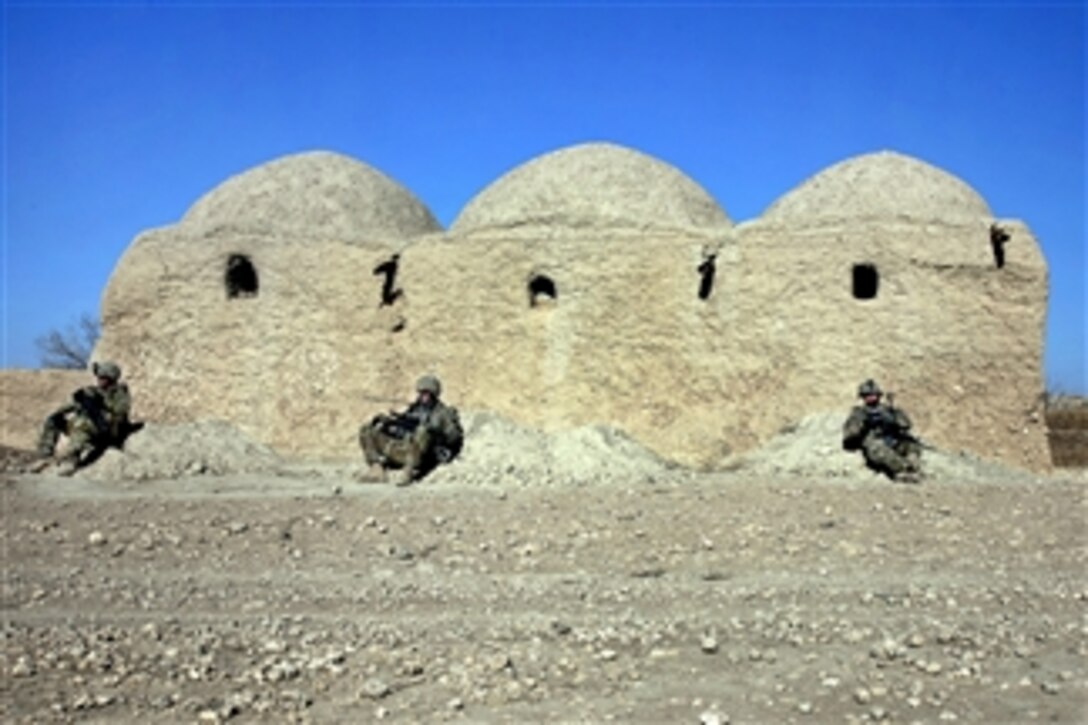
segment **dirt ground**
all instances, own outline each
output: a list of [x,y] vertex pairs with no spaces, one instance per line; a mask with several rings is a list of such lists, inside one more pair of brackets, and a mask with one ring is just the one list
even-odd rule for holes
[[898,485],[875,478],[845,479],[661,470],[588,483],[568,475],[560,486],[435,476],[409,488],[355,482],[353,466],[285,465],[274,471],[117,481],[8,473],[3,479],[3,721],[8,722],[363,722],[367,721],[748,723],[787,722],[1083,722],[1088,714],[1088,536],[1084,474]]

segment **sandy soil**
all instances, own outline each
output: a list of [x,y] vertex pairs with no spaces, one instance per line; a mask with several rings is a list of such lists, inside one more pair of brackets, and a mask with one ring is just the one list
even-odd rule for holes
[[1088,557],[1084,476],[938,480],[919,486],[895,485],[873,477],[846,479],[653,469],[652,473],[533,486],[533,480],[436,476],[408,489],[353,481],[354,466],[285,463],[275,471],[123,481],[8,474],[3,482],[3,719],[8,722],[359,722],[380,719],[414,722],[970,722],[1084,721],[1088,706]]

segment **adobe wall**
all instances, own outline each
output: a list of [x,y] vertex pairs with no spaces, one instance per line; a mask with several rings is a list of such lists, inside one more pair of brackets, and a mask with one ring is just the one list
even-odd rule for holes
[[[369,399],[403,392],[393,340],[398,313],[380,305],[382,280],[372,269],[391,256],[390,248],[379,245],[365,246],[327,241],[272,239],[233,234],[192,238],[168,228],[143,234],[129,248],[113,273],[102,300],[102,337],[95,356],[118,360],[147,420],[169,422],[205,419],[229,419],[254,438],[286,454],[345,457],[358,454],[355,438],[360,420],[375,404]],[[231,254],[246,254],[258,272],[258,295],[228,299],[224,280],[226,261]]]
[[[713,466],[729,454],[750,450],[808,413],[850,409],[860,380],[874,376],[914,416],[919,432],[936,444],[1041,469],[1048,464],[1040,402],[1047,271],[1037,245],[1023,223],[1001,222],[1011,234],[1004,267],[995,269],[986,202],[963,182],[923,162],[890,152],[867,155],[832,166],[785,195],[760,219],[734,228],[716,202],[678,171],[642,154],[607,144],[589,144],[544,155],[511,171],[475,197],[445,234],[411,194],[372,169],[340,155],[317,153],[278,160],[230,179],[204,197],[178,225],[144,233],[127,250],[104,293],[99,357],[120,362],[147,419],[165,421],[223,418],[287,456],[357,458],[356,430],[370,416],[408,402],[416,376],[431,371],[443,378],[447,401],[464,409],[486,408],[545,430],[600,422],[617,425],[665,457],[693,466]],[[257,296],[228,299],[224,278],[228,257],[244,254],[259,272]],[[879,294],[869,301],[853,298],[850,270],[863,262],[879,272]],[[382,277],[372,272],[398,252],[397,298],[381,304]],[[558,298],[531,305],[529,286],[535,275],[552,281]],[[699,267],[715,253],[714,287],[701,297]]]
[[[1047,467],[1045,428],[1038,410],[1046,287],[1045,268],[1032,235],[1020,222],[1002,222],[1012,235],[1004,268],[996,270],[986,226],[858,224],[809,230],[755,223],[742,225],[733,241],[694,236],[593,238],[451,237],[407,249],[402,268],[410,332],[400,340],[409,369],[438,371],[450,392],[468,406],[492,409],[525,423],[550,428],[613,421],[665,457],[695,466],[715,465],[726,453],[750,450],[805,414],[841,409],[845,418],[861,379],[875,376],[914,417],[920,434],[941,447],[967,450],[1020,466]],[[876,299],[854,300],[850,272],[859,263],[871,263],[881,276]],[[556,301],[530,308],[527,282],[536,274],[546,275],[556,284]],[[697,295],[703,252],[718,245],[713,291],[705,301]]]
[[[641,236],[629,233],[580,237],[448,236],[444,240],[412,245],[404,254],[403,272],[409,333],[403,338],[406,359],[417,369],[437,371],[449,392],[470,408],[487,408],[525,423],[549,429],[593,423],[614,423],[665,457],[691,465],[712,465],[728,453],[757,443],[746,417],[735,410],[748,404],[740,395],[738,380],[769,389],[773,382],[764,362],[777,343],[762,340],[739,352],[730,336],[738,323],[732,309],[717,306],[726,269],[735,262],[736,251],[730,240],[692,234]],[[529,282],[535,275],[545,275],[555,284],[557,299],[530,306]],[[702,263],[708,250],[717,254],[714,287],[706,301],[699,296]]]
[[[750,450],[807,413],[850,408],[859,380],[875,376],[914,417],[920,434],[935,444],[1035,468],[1048,466],[1044,424],[1039,414],[1045,270],[1031,233],[1019,222],[1002,222],[1013,234],[1004,268],[995,269],[986,228],[877,224],[798,229],[756,222],[743,225],[728,239],[683,235],[525,238],[433,235],[404,248],[395,284],[401,293],[393,305],[380,307],[381,281],[371,270],[392,255],[392,248],[326,243],[317,254],[313,243],[240,237],[184,238],[166,229],[144,235],[124,256],[103,300],[104,338],[97,355],[121,361],[146,418],[165,421],[222,417],[285,454],[337,458],[358,456],[355,433],[362,420],[408,401],[415,377],[430,370],[442,377],[448,401],[465,409],[491,409],[520,422],[549,429],[594,423],[614,423],[665,457],[693,466],[713,466],[728,454]],[[261,276],[258,297],[227,300],[222,275],[228,254],[248,253]],[[851,268],[861,262],[874,264],[881,278],[877,298],[861,302],[851,295]],[[558,297],[530,306],[529,281],[538,274],[553,281]],[[713,290],[705,301],[698,294],[705,252],[716,252]]]
[[[787,348],[777,360],[783,372],[779,394],[773,396],[758,423],[761,438],[800,413],[849,407],[859,381],[873,376],[913,416],[919,435],[942,448],[966,450],[1015,465],[1044,469],[1050,466],[1040,397],[1043,391],[1042,356],[1047,289],[1045,263],[1029,230],[1019,221],[1000,221],[1011,235],[1003,268],[996,267],[987,224],[967,225],[866,223],[809,229],[790,228],[757,222],[739,227],[741,261],[736,267],[736,293],[743,316]],[[871,263],[880,274],[877,296],[866,301],[853,298],[852,268],[859,263]]]

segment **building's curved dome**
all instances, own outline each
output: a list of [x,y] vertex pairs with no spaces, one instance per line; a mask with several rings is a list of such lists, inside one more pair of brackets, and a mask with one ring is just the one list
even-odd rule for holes
[[962,180],[921,160],[890,151],[883,151],[850,158],[821,171],[781,197],[764,212],[762,219],[776,222],[813,224],[862,219],[909,219],[919,221],[936,221],[953,224],[971,223],[992,218],[992,212],[983,198]]
[[721,206],[698,185],[671,165],[634,150],[608,143],[587,143],[566,148],[540,156],[512,170],[488,186],[468,203],[451,226],[450,232],[465,234],[490,230],[509,231],[547,229],[551,231],[571,230],[708,231],[728,227],[730,222]]
[[316,151],[282,157],[227,179],[193,204],[181,220],[181,224],[206,230],[219,228],[280,237],[333,239],[348,242],[371,240],[400,240],[441,229],[433,215],[412,193],[382,173],[352,158],[332,152]]

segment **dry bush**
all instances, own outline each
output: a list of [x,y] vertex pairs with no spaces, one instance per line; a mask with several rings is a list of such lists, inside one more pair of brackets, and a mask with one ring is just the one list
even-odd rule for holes
[[35,344],[39,352],[41,366],[45,368],[66,369],[87,369],[96,343],[100,335],[100,326],[98,320],[91,315],[84,313],[76,323],[69,325],[65,331],[53,330],[35,340]]

